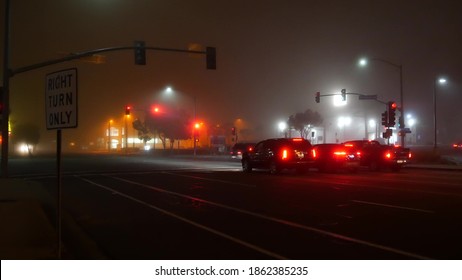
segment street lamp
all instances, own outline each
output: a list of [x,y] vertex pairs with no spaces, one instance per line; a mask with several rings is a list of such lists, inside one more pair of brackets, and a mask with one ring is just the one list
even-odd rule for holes
[[443,85],[447,83],[447,80],[444,78],[435,78],[434,82],[433,99],[434,111],[433,115],[434,119],[434,152],[436,152],[437,148],[437,105],[437,86],[439,85]]
[[[195,114],[197,113],[196,108],[196,96],[192,96],[193,100],[193,107],[194,105],[193,112],[193,124],[196,124],[197,115]],[[171,95],[175,93],[175,92],[171,86],[167,86],[164,91],[166,93],[164,94]],[[196,151],[197,147],[196,142],[195,130],[193,130],[194,151],[193,153],[195,157],[196,155]]]
[[286,132],[287,127],[287,123],[285,121],[281,121],[278,123],[278,127],[280,132],[281,133],[283,134],[286,139],[287,137],[287,130]]
[[[400,110],[401,114],[399,120],[399,128],[403,130],[404,130],[405,126],[404,116],[404,112],[403,91],[403,80],[402,65],[393,63],[389,61],[379,58],[371,58],[370,61],[378,61],[389,65],[394,67],[398,69],[400,74],[400,105],[401,103]],[[367,66],[368,62],[368,59],[364,58],[363,58],[358,61],[359,66],[363,66],[361,67]],[[401,146],[404,147],[405,145],[405,137],[406,133],[401,133]]]

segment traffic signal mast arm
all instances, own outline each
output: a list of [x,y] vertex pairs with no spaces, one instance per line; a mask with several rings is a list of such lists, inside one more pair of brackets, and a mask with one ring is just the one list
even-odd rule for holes
[[[67,56],[60,58],[46,61],[22,67],[15,69],[10,69],[9,75],[12,77],[17,74],[37,69],[56,64],[86,57],[101,53],[108,52],[124,50],[136,50],[139,46],[123,46],[119,47],[113,47],[103,48],[85,51],[71,54]],[[199,51],[180,49],[153,47],[144,46],[143,48],[146,50],[167,51],[172,52],[190,53],[195,54],[210,54],[215,55],[215,48],[207,47],[208,51]]]
[[[358,99],[363,100],[375,100],[375,101],[385,105],[388,105],[388,102],[382,101],[377,99],[377,95],[367,95],[358,93],[348,92],[347,93],[346,91],[341,93],[340,96],[353,95],[359,96],[358,97]],[[338,96],[339,94],[323,94],[321,95],[318,91],[316,94],[316,102],[319,103],[319,102],[318,98],[323,97],[334,96]]]

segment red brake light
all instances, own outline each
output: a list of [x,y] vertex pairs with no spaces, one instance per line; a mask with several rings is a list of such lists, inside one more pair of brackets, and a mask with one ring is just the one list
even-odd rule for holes
[[288,157],[288,153],[287,149],[284,149],[282,152],[282,159],[287,159]]
[[335,150],[334,155],[338,156],[342,156],[346,155],[346,152],[344,151],[336,151]]
[[409,151],[408,158],[412,158],[412,153],[410,152]]
[[297,142],[303,141],[303,139],[301,138],[293,138],[292,141]]
[[385,158],[390,159],[391,157],[391,153],[390,152],[386,152],[385,154]]
[[312,157],[315,158],[317,157],[316,150],[314,149],[310,150],[312,151]]

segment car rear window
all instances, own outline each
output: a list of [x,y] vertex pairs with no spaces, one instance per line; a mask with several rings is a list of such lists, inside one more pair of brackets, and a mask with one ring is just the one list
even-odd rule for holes
[[311,147],[311,145],[309,141],[302,139],[295,139],[297,140],[291,139],[285,139],[281,141],[282,146],[283,145],[287,145],[291,147],[296,150],[303,150],[310,149]]

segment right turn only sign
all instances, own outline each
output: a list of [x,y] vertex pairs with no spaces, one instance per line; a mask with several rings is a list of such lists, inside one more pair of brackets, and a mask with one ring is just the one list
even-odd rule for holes
[[53,129],[72,128],[77,127],[78,123],[77,89],[77,68],[73,68],[51,73],[46,76],[46,93],[45,97],[46,109],[46,126],[49,130]]

